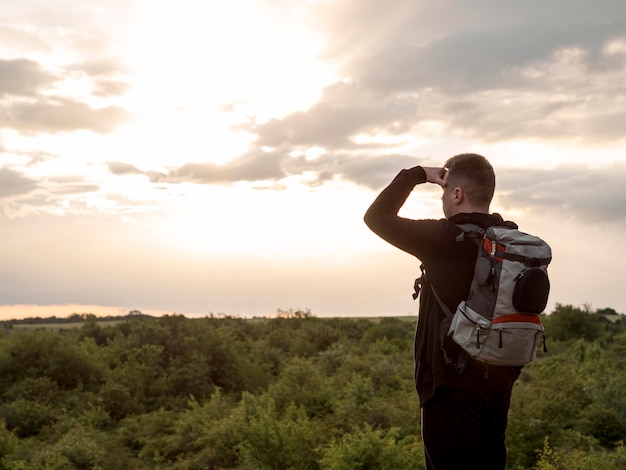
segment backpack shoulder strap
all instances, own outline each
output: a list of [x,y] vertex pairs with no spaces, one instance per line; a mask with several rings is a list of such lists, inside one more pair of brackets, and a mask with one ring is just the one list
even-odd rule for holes
[[[462,242],[466,237],[474,240],[476,244],[480,246],[483,237],[485,233],[485,229],[475,224],[469,223],[464,224],[456,224],[462,231],[456,238],[456,242]],[[414,287],[413,299],[416,300],[421,292],[422,287],[427,281],[427,276],[423,263],[420,267],[422,275],[415,280]],[[447,317],[450,318],[454,315],[441,299],[431,284],[430,286],[435,298]]]
[[451,319],[453,316],[453,314],[446,304],[440,298],[431,282],[429,280],[423,263],[420,267],[422,273],[420,277],[415,280],[414,286],[414,290],[413,299],[416,300],[425,284],[429,286],[430,290],[433,294],[438,304],[444,312],[445,316]]
[[476,224],[470,223],[466,223],[462,224],[455,224],[465,232],[473,232],[484,233],[485,229]]
[[457,226],[463,231],[457,236],[456,241],[459,242],[463,241],[465,238],[469,238],[478,241],[482,239],[486,231],[485,229],[475,224],[467,223],[465,224],[457,224]]
[[437,302],[447,318],[452,319],[453,315],[452,311],[448,308],[448,307],[441,299],[434,288],[431,283],[431,290]]
[[412,295],[415,300],[419,294],[421,289],[425,284],[429,286],[432,293],[438,305],[442,311],[445,317],[440,326],[440,347],[443,360],[445,365],[451,365],[456,372],[460,375],[466,369],[469,358],[469,356],[464,350],[460,349],[457,357],[454,361],[450,358],[448,350],[443,346],[444,338],[453,319],[454,315],[447,305],[442,301],[434,287],[427,277],[424,266],[421,264],[422,276],[415,281],[415,293]]

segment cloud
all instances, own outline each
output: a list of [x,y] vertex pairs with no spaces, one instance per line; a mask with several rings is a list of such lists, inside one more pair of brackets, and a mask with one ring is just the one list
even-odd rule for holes
[[456,30],[440,30],[440,36],[425,43],[416,43],[404,40],[389,44],[381,53],[364,58],[354,72],[361,74],[362,80],[373,88],[391,91],[431,88],[441,89],[448,93],[464,93],[484,90],[546,87],[544,83],[511,72],[521,67],[553,59],[555,53],[562,50],[579,49],[586,52],[585,66],[589,72],[595,73],[591,67],[608,63],[603,52],[604,45],[615,38],[624,37],[624,21],[574,23],[570,22],[551,24],[544,23],[524,24],[504,27],[497,23],[482,22]]
[[377,190],[387,185],[398,172],[401,168],[410,168],[416,165],[416,158],[405,155],[385,155],[385,156],[370,158],[344,158],[336,167],[334,171],[322,171],[319,176],[321,181],[333,179],[333,177],[339,177],[346,181],[351,181],[374,190]]
[[85,72],[91,76],[106,76],[118,74],[125,71],[125,67],[112,58],[109,57],[96,60],[91,60],[79,65],[75,65],[76,68]]
[[[440,137],[483,143],[528,140],[611,144],[624,139],[621,123],[626,122],[626,112],[618,105],[626,99],[623,77],[626,72],[626,26],[620,1],[603,1],[592,6],[585,2],[502,4],[485,0],[469,3],[458,0],[418,4],[408,0],[395,2],[393,8],[374,0],[348,0],[338,4],[317,3],[314,22],[329,44],[322,57],[339,64],[343,79],[325,88],[318,101],[307,109],[263,122],[252,119],[237,129],[257,135],[251,150],[240,158],[221,165],[205,162],[188,163],[165,173],[152,173],[152,182],[215,184],[229,184],[241,181],[278,181],[287,177],[306,174],[309,184],[320,184],[338,178],[377,190],[391,180],[399,168],[412,167],[422,150],[420,139],[428,142],[427,127],[434,122]],[[504,174],[502,202],[516,207],[540,209],[553,206],[572,213],[572,217],[609,217],[603,208],[610,207],[619,218],[623,211],[593,193],[591,184],[555,194],[559,182],[557,172]],[[314,147],[322,154],[313,160],[301,156]],[[567,174],[573,181],[590,169],[580,168]],[[514,182],[521,177],[527,178],[518,188]],[[418,142],[409,147],[403,144],[407,141]],[[546,186],[537,186],[544,177]],[[620,196],[610,197],[623,203]]]
[[252,181],[275,180],[281,179],[287,175],[282,167],[285,157],[278,153],[252,152],[234,161],[223,165],[208,162],[188,163],[167,173],[160,173],[152,172],[148,173],[152,182],[165,183],[177,183],[188,182],[204,184],[228,184],[241,181]]
[[[596,5],[561,1],[545,4],[498,4],[485,0],[469,3],[458,0],[422,3],[400,0],[392,8],[374,0],[350,0],[335,4],[317,3],[313,22],[326,37],[328,45],[322,57],[338,63],[344,79],[325,88],[319,100],[308,109],[260,123],[253,119],[238,128],[256,135],[255,147],[246,158],[223,165],[191,164],[168,175],[169,182],[189,178],[199,182],[229,182],[280,177],[313,171],[316,184],[338,177],[376,189],[406,162],[412,161],[401,141],[429,141],[428,128],[434,124],[439,135],[490,143],[520,140],[557,141],[604,144],[622,141],[626,113],[618,104],[626,99],[623,77],[626,73],[626,25],[620,1],[603,1]],[[288,157],[311,148],[319,148],[325,154],[313,161]],[[271,161],[273,172],[254,177],[260,162]],[[420,152],[418,143],[410,151]]]
[[129,84],[123,81],[115,80],[108,80],[104,79],[102,80],[94,80],[94,86],[93,93],[95,96],[104,97],[119,96],[125,94],[131,87]]
[[103,97],[119,96],[125,94],[132,86],[123,78],[127,72],[126,67],[121,64],[112,58],[109,57],[96,60],[75,64],[69,69],[86,74],[92,81],[92,94],[96,96]]
[[303,156],[290,156],[281,151],[267,152],[256,149],[242,157],[231,162],[219,165],[209,162],[201,162],[189,163],[177,168],[173,168],[168,172],[143,172],[132,165],[120,162],[112,162],[108,164],[110,172],[118,175],[129,174],[145,174],[154,183],[169,183],[173,184],[186,183],[227,185],[239,182],[280,182],[283,178],[307,174],[306,183],[314,187],[335,179],[339,179],[377,190],[391,181],[400,168],[409,168],[417,165],[415,157],[398,154],[384,155],[377,157],[365,157],[347,152],[328,153],[311,160]]
[[58,189],[52,191],[53,194],[58,195],[69,195],[89,193],[95,192],[100,190],[99,186],[92,184],[82,184],[79,183],[75,184],[66,184],[62,186]]
[[127,122],[131,119],[131,114],[122,108],[111,106],[95,109],[82,102],[66,98],[42,98],[34,102],[13,102],[0,108],[0,119],[5,127],[16,129],[22,132],[58,132],[80,130],[89,130],[99,133],[107,133],[112,131],[118,126]]
[[[392,7],[377,0],[344,0],[340,2],[313,2],[308,18],[328,44],[321,57],[336,64],[342,79],[326,87],[312,107],[266,121],[252,119],[238,128],[257,137],[248,152],[222,165],[197,159],[162,172],[146,171],[121,161],[107,163],[112,175],[144,174],[153,183],[233,184],[240,182],[278,182],[289,177],[303,175],[302,180],[314,185],[340,179],[378,190],[401,168],[413,166],[429,136],[424,129],[434,122],[440,135],[466,142],[496,142],[522,140],[571,140],[608,144],[624,139],[621,123],[626,122],[626,113],[619,104],[626,99],[623,77],[626,72],[626,28],[622,2],[605,0],[592,4],[582,1],[528,2],[517,4],[508,2],[447,0],[428,2],[397,0]],[[93,87],[92,95],[103,97],[123,94],[129,85],[124,81],[124,67],[105,51],[49,74],[38,63],[26,60],[0,62],[10,72],[0,84],[0,93],[31,98],[5,101],[0,111],[2,125],[26,132],[58,132],[85,129],[106,134],[133,117],[124,109],[114,106],[94,108],[76,99],[44,95],[40,92],[70,73],[86,75]],[[93,14],[82,9],[72,9],[69,16],[58,14],[55,18],[78,33],[81,20]],[[102,39],[99,30],[91,36],[72,35],[75,46],[85,43]],[[302,156],[313,147],[322,155],[312,160]],[[292,8],[279,0],[269,0],[283,8]],[[529,207],[539,204],[526,194]],[[556,196],[541,189],[548,199]],[[28,78],[21,83],[16,77]]]
[[[0,128],[11,128],[23,133],[40,132],[59,132],[79,130],[89,130],[99,133],[108,133],[131,119],[131,114],[123,108],[104,104],[96,108],[88,104],[88,100],[93,97],[104,98],[123,95],[131,87],[124,79],[124,67],[111,58],[92,59],[98,55],[93,48],[89,52],[87,61],[68,64],[56,64],[53,74],[42,62],[21,58],[7,60],[0,57]],[[21,48],[17,48],[11,55],[35,55],[32,50],[37,45],[25,40],[38,34],[50,41],[50,47],[57,46],[60,50],[73,46],[73,53],[81,56],[71,38],[75,41],[81,36],[75,31],[67,31],[64,36],[48,28],[41,29],[31,25],[20,28],[0,28],[0,40],[5,36],[24,41]],[[73,82],[82,81],[84,92],[82,97],[66,96],[62,94],[68,81]]]
[[[490,0],[443,0],[428,2],[415,2],[411,0],[395,0],[393,7],[375,0],[346,0],[337,5],[331,2],[321,2],[315,10],[316,16],[313,22],[323,34],[329,38],[327,42],[326,57],[347,64],[352,70],[370,58],[379,57],[402,46],[422,46],[447,43],[452,47],[441,50],[449,56],[450,51],[464,50],[483,63],[481,52],[490,60],[491,54],[508,49],[513,58],[541,54],[547,49],[554,49],[556,42],[570,36],[576,43],[599,44],[596,36],[623,32],[623,3],[619,0],[601,0],[592,3],[581,0],[556,0],[548,3],[535,0],[530,2],[494,2]],[[482,36],[487,41],[480,41],[483,51],[475,49],[478,43],[470,38],[478,39]],[[455,38],[471,39],[469,43],[459,42]],[[489,36],[501,42],[489,41]]]
[[350,148],[355,147],[352,137],[362,133],[374,133],[378,131],[395,134],[406,132],[414,122],[417,110],[417,103],[414,96],[406,96],[402,97],[379,94],[360,86],[357,82],[340,82],[327,87],[318,103],[305,112],[297,112],[280,119],[273,119],[261,125],[254,124],[241,127],[246,131],[258,134],[257,145],[274,147],[285,144],[295,146],[316,146],[324,148]]
[[56,79],[54,76],[44,71],[37,62],[24,59],[4,60],[0,58],[0,98],[7,95],[34,96],[43,88],[52,84]]
[[[566,221],[590,223],[607,222],[626,222],[626,192],[622,191],[623,181],[626,181],[626,163],[615,163],[610,166],[597,168],[584,165],[567,165],[548,170],[503,167],[498,170],[497,202],[507,210],[519,210],[543,215],[552,214]],[[436,165],[441,162],[422,159],[418,162],[415,157],[399,154],[386,155],[368,158],[347,153],[326,154],[310,161],[303,157],[291,157],[282,153],[249,153],[246,157],[229,164],[219,165],[211,163],[190,163],[165,173],[145,173],[155,183],[231,184],[242,181],[278,181],[292,175],[310,174],[307,183],[314,186],[339,178],[378,191],[392,180],[400,169],[413,167],[417,164]],[[119,174],[136,172],[133,166],[119,163],[113,166]]]
[[144,173],[134,165],[128,163],[120,162],[108,162],[107,165],[110,172],[115,175],[140,174]]
[[607,167],[591,168],[585,165],[575,165],[561,166],[551,170],[505,169],[498,172],[498,201],[506,208],[512,208],[529,211],[540,214],[553,214],[564,221],[572,221],[584,223],[626,223],[626,193],[623,189],[623,183],[626,179],[626,163],[620,162]]
[[24,49],[46,53],[48,53],[52,50],[52,46],[41,35],[33,34],[32,28],[23,24],[9,24],[5,11],[6,3],[3,6],[3,15],[4,23],[0,25],[0,40],[4,48],[19,50]]
[[275,146],[283,144],[317,146],[333,151],[354,148],[354,136],[361,134],[400,134],[430,122],[439,122],[446,134],[494,142],[519,139],[558,140],[576,138],[586,142],[614,142],[624,138],[618,123],[624,120],[624,111],[615,104],[626,99],[623,77],[626,73],[626,21],[620,1],[602,1],[596,4],[560,1],[551,3],[497,4],[486,0],[474,2],[452,1],[430,2],[418,5],[414,2],[399,0],[393,7],[370,0],[317,5],[315,24],[326,36],[328,46],[323,55],[327,59],[338,63],[345,81],[328,87],[318,102],[309,109],[246,128],[257,135],[259,145]]
[[[53,132],[83,130],[90,130],[100,133],[108,133],[131,119],[131,114],[122,108],[115,106],[106,106],[99,108],[94,108],[76,99],[42,94],[54,84],[63,80],[64,75],[54,75],[46,71],[36,62],[24,59],[0,60],[0,128],[11,128],[25,133],[34,132]],[[101,79],[95,81],[95,94],[102,96],[109,96],[123,93],[128,86],[120,80]],[[93,63],[89,68],[98,73],[113,69],[113,64],[107,62],[99,65]]]
[[22,195],[30,192],[37,188],[36,181],[26,177],[15,171],[5,168],[0,168],[0,198],[3,198]]

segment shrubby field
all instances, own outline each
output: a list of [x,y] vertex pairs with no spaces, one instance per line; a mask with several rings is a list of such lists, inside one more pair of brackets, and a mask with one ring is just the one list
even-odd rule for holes
[[[176,315],[153,318],[138,315],[121,322],[103,323],[89,315],[80,327],[61,330],[7,327],[0,336],[0,468],[14,469],[424,469],[417,399],[413,386],[412,351],[414,319],[390,318],[366,319],[316,318],[309,312],[282,312],[275,319],[248,319],[213,317],[190,319]],[[538,360],[526,368],[515,386],[509,421],[508,444],[510,469],[626,469],[626,359],[626,318],[610,309],[600,311],[559,304],[545,319],[549,353],[539,352]]]

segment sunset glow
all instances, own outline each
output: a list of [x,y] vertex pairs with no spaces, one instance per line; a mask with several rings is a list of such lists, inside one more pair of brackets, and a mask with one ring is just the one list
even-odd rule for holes
[[[551,303],[591,304],[626,312],[626,300],[621,294],[621,270],[611,262],[626,254],[620,239],[626,222],[626,165],[625,108],[626,38],[623,7],[607,0],[567,11],[522,3],[493,6],[492,2],[399,2],[242,0],[235,2],[143,0],[46,3],[0,1],[0,259],[4,260],[0,286],[0,317],[60,315],[62,311],[123,312],[130,310],[195,314],[271,315],[278,309],[307,308],[317,315],[404,315],[417,313],[409,293],[420,262],[386,245],[366,228],[361,218],[374,197],[403,167],[440,165],[454,153],[480,152],[492,161],[499,181],[493,208],[549,241],[553,248]],[[401,213],[407,217],[442,217],[439,190],[424,185],[415,189]],[[611,257],[586,256],[589,245],[612,247]]]

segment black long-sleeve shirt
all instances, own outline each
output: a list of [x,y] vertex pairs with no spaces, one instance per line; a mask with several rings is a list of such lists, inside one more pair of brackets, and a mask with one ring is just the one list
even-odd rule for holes
[[[426,174],[423,168],[418,166],[407,170],[402,170],[396,177],[379,195],[366,212],[364,219],[369,228],[383,239],[402,250],[417,257],[425,267],[428,279],[441,299],[453,313],[459,303],[467,297],[472,279],[478,246],[471,240],[456,241],[462,231],[457,224],[474,224],[484,228],[495,225],[501,225],[505,222],[499,214],[473,213],[460,213],[448,219],[428,219],[416,220],[399,217],[398,213],[415,186],[426,182]],[[493,390],[510,391],[513,384],[521,368],[489,366],[487,371],[484,365],[470,360],[467,368],[461,375],[445,365],[442,350],[442,340],[446,332],[440,331],[444,315],[429,287],[425,285],[420,296],[420,307],[414,347],[416,389],[422,406],[434,395],[437,388],[441,386],[452,388],[479,388]],[[459,354],[459,348],[446,339],[446,351],[452,361]]]

